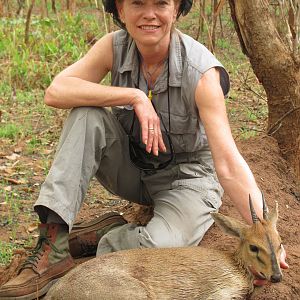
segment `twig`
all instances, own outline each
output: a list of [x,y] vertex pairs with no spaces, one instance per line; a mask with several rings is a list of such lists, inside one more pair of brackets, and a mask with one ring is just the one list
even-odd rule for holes
[[104,22],[105,28],[106,33],[109,33],[108,26],[107,22],[105,9],[103,5],[102,4],[102,9],[104,18]]
[[245,87],[247,90],[252,92],[260,98],[265,102],[267,102],[267,99],[261,95],[253,89],[246,83],[244,83]]
[[[281,126],[281,124],[282,120],[286,118],[287,116],[300,109],[300,106],[298,106],[292,109],[287,112],[274,123],[270,128],[267,133],[269,134],[267,135],[272,135],[277,131],[278,131]],[[275,131],[274,128],[279,125],[279,129],[278,127]]]
[[35,0],[32,0],[30,7],[29,7],[26,19],[25,32],[25,43],[27,46],[29,39],[29,32],[30,20],[33,7],[35,3]]
[[201,10],[201,15],[207,28],[208,38],[210,46],[209,45],[209,49],[213,54],[214,52],[214,50],[212,38],[209,25],[203,12]]

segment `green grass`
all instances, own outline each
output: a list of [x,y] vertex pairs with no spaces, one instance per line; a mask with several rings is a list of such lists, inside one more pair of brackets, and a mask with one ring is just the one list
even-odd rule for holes
[[17,193],[13,192],[9,192],[3,191],[4,195],[4,200],[7,204],[8,205],[7,224],[13,227],[16,226],[17,217],[20,211],[20,195]]
[[17,139],[21,132],[21,127],[18,126],[18,125],[10,123],[9,123],[0,127],[0,138],[5,138],[13,140]]
[[24,33],[25,19],[21,18],[15,19],[0,19],[0,62],[2,59],[5,63],[0,72],[0,76],[4,79],[4,83],[11,87],[24,89],[29,91],[33,89],[44,89],[48,86],[52,79],[61,69],[79,59],[89,48],[87,37],[92,35],[99,37],[104,34],[104,30],[100,26],[96,15],[83,14],[80,10],[74,17],[67,13],[61,13],[58,19],[54,14],[50,18],[42,19],[38,16],[33,16],[30,28],[30,35],[29,44],[25,46],[24,39]]
[[246,140],[252,137],[255,137],[258,133],[258,131],[252,128],[242,127],[241,126],[239,130],[240,132],[239,137],[244,140]]
[[0,239],[0,265],[7,265],[10,261],[12,257],[14,250],[20,248],[12,243],[2,242]]

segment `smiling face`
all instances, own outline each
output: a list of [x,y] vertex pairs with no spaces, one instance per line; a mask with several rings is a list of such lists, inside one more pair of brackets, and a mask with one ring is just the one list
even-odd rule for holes
[[127,31],[139,46],[144,47],[153,46],[151,47],[159,46],[168,47],[170,39],[170,34],[172,26],[176,19],[178,4],[172,0],[117,0],[116,2],[120,19],[126,26]]

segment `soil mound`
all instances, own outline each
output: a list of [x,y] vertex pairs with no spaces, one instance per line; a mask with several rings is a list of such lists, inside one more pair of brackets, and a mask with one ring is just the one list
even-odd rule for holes
[[[299,271],[300,265],[300,238],[299,233],[300,219],[299,215],[300,203],[300,188],[296,181],[295,177],[285,161],[281,156],[276,140],[267,136],[262,136],[244,141],[238,142],[238,148],[250,167],[260,188],[263,192],[269,207],[273,207],[278,200],[279,208],[278,230],[280,234],[288,256],[287,261],[290,266],[289,270],[283,270],[283,282],[271,285],[266,287],[263,292],[254,298],[256,300],[285,299],[300,300],[300,275]],[[235,248],[235,239],[224,235],[218,228],[214,225],[204,239],[201,244],[210,247],[221,249]],[[224,214],[239,217],[237,212],[227,196],[225,195],[223,199],[223,204],[220,211]]]

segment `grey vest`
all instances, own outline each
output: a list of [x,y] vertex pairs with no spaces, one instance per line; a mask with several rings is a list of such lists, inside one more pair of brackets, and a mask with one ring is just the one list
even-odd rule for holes
[[[195,90],[199,80],[206,71],[214,66],[220,69],[221,78],[220,82],[225,96],[228,94],[230,86],[229,81],[229,77],[223,66],[207,48],[187,35],[186,35],[175,29],[172,33],[169,51],[169,88],[168,85],[168,62],[166,62],[164,70],[157,80],[153,92],[153,103],[161,116],[166,127],[170,134],[174,148],[175,153],[182,155],[195,153],[198,155],[210,153],[204,127],[200,119],[198,109],[195,102]],[[114,33],[113,44],[113,61],[111,85],[122,87],[135,87],[140,89],[147,93],[147,86],[145,78],[139,70],[138,50],[134,41],[125,30],[121,30]],[[114,107],[113,111],[128,134],[132,123],[133,112],[130,106],[123,107]],[[168,91],[170,102],[170,113],[168,110]],[[169,112],[171,117],[170,128],[169,125]],[[140,135],[136,131],[134,135]],[[139,123],[136,119],[135,123]]]

